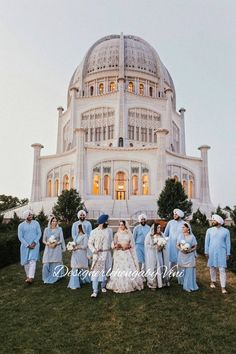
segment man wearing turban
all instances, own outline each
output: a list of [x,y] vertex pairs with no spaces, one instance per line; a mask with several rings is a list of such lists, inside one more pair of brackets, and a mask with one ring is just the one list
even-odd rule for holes
[[23,218],[26,220],[19,224],[18,229],[18,237],[21,243],[20,250],[20,257],[21,265],[24,266],[25,271],[26,275],[26,283],[31,284],[33,281],[35,274],[36,266],[36,262],[39,258],[40,245],[39,241],[41,237],[41,229],[39,223],[35,220],[33,220],[33,214],[31,210],[27,210],[23,212]]
[[134,230],[133,231],[133,236],[135,244],[136,251],[139,265],[139,270],[141,270],[144,265],[145,261],[144,248],[144,243],[146,236],[149,232],[150,230],[150,226],[146,224],[147,220],[147,216],[144,214],[140,214],[138,218],[139,224],[140,225],[135,226]]
[[111,239],[109,229],[107,228],[108,224],[107,223],[109,216],[103,213],[98,219],[98,227],[93,230],[92,231],[88,242],[88,246],[93,255],[92,267],[91,268],[92,273],[91,277],[93,292],[91,297],[96,298],[98,293],[98,286],[101,282],[101,291],[105,293],[106,291],[106,284],[107,260],[111,251]]
[[207,230],[205,238],[205,254],[208,259],[208,266],[210,269],[210,276],[211,280],[210,287],[212,288],[216,288],[216,272],[217,268],[219,269],[220,281],[222,293],[225,294],[227,293],[226,288],[226,273],[225,269],[227,268],[227,259],[229,259],[231,246],[230,235],[229,230],[223,227],[224,222],[223,218],[216,214],[212,215],[212,227]]
[[164,232],[164,236],[169,238],[168,239],[167,247],[170,265],[171,268],[177,265],[177,262],[178,250],[176,246],[177,244],[177,238],[180,233],[181,233],[183,224],[186,223],[181,219],[184,217],[184,213],[182,210],[178,209],[174,209],[173,212],[173,220],[170,220],[167,224]]

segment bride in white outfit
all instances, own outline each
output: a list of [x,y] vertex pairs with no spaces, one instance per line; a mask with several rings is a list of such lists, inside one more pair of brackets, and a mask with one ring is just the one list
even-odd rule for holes
[[117,232],[114,237],[114,240],[112,244],[113,251],[113,266],[112,271],[110,275],[110,279],[107,285],[107,289],[112,290],[117,293],[125,293],[143,289],[143,279],[139,273],[139,267],[132,234],[127,225],[125,221],[120,221],[119,228]]

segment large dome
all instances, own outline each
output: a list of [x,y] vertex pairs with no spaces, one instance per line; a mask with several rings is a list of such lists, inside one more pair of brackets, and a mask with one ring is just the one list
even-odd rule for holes
[[141,38],[133,35],[122,35],[110,35],[102,38],[96,42],[88,51],[82,63],[79,65],[74,73],[70,82],[69,89],[72,87],[81,85],[81,82],[91,77],[96,73],[96,77],[100,72],[104,77],[108,73],[114,73],[118,78],[121,67],[123,67],[124,75],[138,75],[142,74],[162,82],[164,86],[171,88],[175,95],[175,88],[171,77],[155,50],[151,45]]

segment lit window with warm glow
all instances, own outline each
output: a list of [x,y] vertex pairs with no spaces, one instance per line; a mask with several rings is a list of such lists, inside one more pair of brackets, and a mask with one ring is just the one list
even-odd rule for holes
[[138,177],[137,175],[133,175],[132,178],[132,194],[134,195],[138,195]]
[[55,195],[58,196],[59,196],[59,181],[60,180],[56,179],[55,184]]
[[109,195],[110,193],[110,179],[109,175],[105,175],[104,178],[104,193],[105,195]]
[[186,180],[183,180],[183,181],[182,185],[186,195],[188,195],[188,184]]
[[48,180],[48,194],[47,192],[48,196],[48,197],[52,197],[53,196],[52,185],[52,180],[50,180],[52,179]]
[[104,93],[104,85],[105,84],[101,83],[99,85],[99,93],[100,95]]
[[65,175],[63,179],[63,190],[69,190],[69,176],[67,175]]
[[115,82],[111,82],[110,85],[110,92],[114,92],[116,88],[115,86]]
[[100,176],[96,174],[95,176],[94,174],[93,181],[93,194],[95,195],[99,195],[100,193]]
[[192,199],[193,197],[193,183],[192,179],[189,183],[189,199]]
[[148,175],[144,175],[142,178],[142,194],[144,195],[148,195],[149,193],[149,188]]
[[144,86],[145,85],[141,84],[139,86],[139,91],[140,95],[144,95]]
[[134,89],[134,85],[133,82],[129,82],[128,87],[128,91],[132,93],[133,93]]

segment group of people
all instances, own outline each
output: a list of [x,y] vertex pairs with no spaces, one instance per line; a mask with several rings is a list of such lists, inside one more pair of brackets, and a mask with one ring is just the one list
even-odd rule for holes
[[[103,214],[98,219],[98,226],[93,230],[91,223],[86,218],[86,211],[80,210],[77,215],[79,219],[72,226],[71,234],[73,241],[68,243],[66,248],[62,230],[55,216],[51,217],[48,224],[43,233],[43,242],[45,246],[42,261],[43,265],[42,272],[42,279],[45,284],[53,284],[65,275],[62,254],[67,248],[71,253],[71,267],[68,288],[77,290],[83,283],[92,283],[92,292],[91,297],[96,298],[100,289],[104,293],[111,290],[117,293],[124,293],[143,289],[146,281],[148,287],[153,290],[170,285],[171,278],[176,275],[178,282],[182,285],[184,290],[189,292],[198,290],[196,279],[196,271],[197,241],[192,232],[190,224],[183,220],[185,214],[179,209],[173,209],[173,220],[168,221],[163,234],[160,225],[157,221],[150,227],[147,223],[147,217],[143,214],[139,215],[138,225],[134,227],[133,234],[126,220],[120,220],[118,229],[113,238],[113,232],[108,223],[109,215]],[[222,293],[226,295],[226,275],[227,259],[230,255],[230,235],[229,230],[223,227],[224,221],[219,215],[213,214],[212,219],[212,226],[207,231],[205,239],[205,252],[210,270],[210,288],[216,288],[216,272],[218,268]],[[39,258],[41,231],[39,223],[33,219],[33,212],[28,210],[23,213],[24,220],[18,227],[18,237],[21,243],[20,251],[21,263],[25,268],[26,278],[25,283],[32,284],[35,275],[36,263]]]

